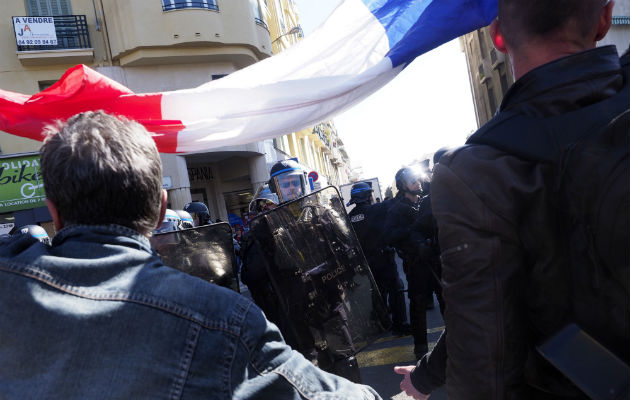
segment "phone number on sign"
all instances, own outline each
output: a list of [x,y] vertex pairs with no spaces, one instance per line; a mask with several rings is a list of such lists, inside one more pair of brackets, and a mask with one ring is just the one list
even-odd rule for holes
[[57,45],[57,40],[39,39],[18,39],[18,45]]

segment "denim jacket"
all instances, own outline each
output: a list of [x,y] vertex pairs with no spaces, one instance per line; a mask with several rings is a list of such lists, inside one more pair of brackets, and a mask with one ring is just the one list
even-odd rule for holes
[[26,236],[4,239],[0,245],[0,398],[5,399],[160,399],[245,399],[367,399],[380,398],[373,390],[319,370],[285,344],[278,330],[251,301],[238,294],[165,266],[152,250],[147,239],[135,231],[118,225],[86,226],[73,225],[62,229],[53,239],[51,248]]

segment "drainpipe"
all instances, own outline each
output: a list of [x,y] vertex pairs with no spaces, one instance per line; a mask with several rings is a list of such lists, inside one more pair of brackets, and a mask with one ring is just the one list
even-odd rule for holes
[[[96,24],[96,29],[101,32],[105,46],[105,60],[111,67],[113,64],[111,53],[111,49],[107,30],[106,21],[104,14],[104,9],[102,0],[98,0],[100,8],[99,7],[98,13],[95,1],[96,0],[92,0],[94,9]],[[99,12],[100,14],[100,19],[101,23],[99,23]]]

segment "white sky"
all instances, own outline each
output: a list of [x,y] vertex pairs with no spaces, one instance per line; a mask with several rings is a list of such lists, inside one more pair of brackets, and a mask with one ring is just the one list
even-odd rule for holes
[[[401,167],[445,145],[451,146],[463,144],[467,136],[477,128],[464,53],[460,51],[459,42],[455,40],[419,57],[387,85],[359,104],[333,119],[354,167],[362,167],[362,178],[378,177],[383,191],[393,182],[395,173]],[[320,25],[342,0],[296,0],[300,23],[306,35]]]

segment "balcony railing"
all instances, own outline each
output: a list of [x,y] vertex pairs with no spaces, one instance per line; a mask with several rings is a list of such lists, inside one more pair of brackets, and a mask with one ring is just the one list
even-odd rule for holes
[[329,140],[322,128],[321,125],[316,125],[313,129],[314,132],[325,145],[329,148],[331,147],[330,144]]
[[169,11],[190,8],[194,8],[207,9],[216,11],[220,11],[219,10],[216,0],[202,0],[198,1],[184,0],[162,0],[162,7],[163,11]]
[[257,25],[261,26],[266,29],[268,30],[268,26],[267,25],[261,18],[255,17],[254,20]]
[[22,45],[18,45],[16,40],[17,50],[21,52],[26,51],[58,50],[63,49],[82,49],[91,48],[91,44],[89,36],[87,23],[85,15],[68,15],[64,16],[53,16],[57,40],[57,45],[38,45],[34,44]]

